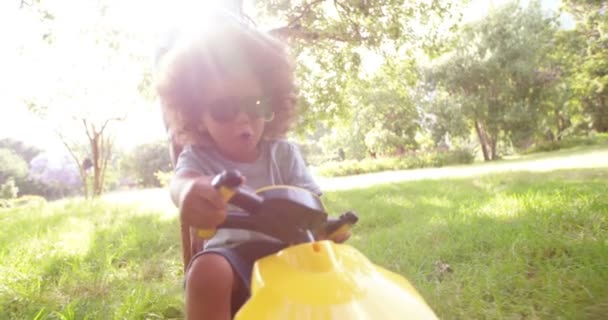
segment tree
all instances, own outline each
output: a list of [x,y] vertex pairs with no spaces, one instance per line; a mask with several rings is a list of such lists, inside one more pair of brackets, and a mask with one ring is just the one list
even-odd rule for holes
[[[576,45],[567,48],[576,55],[578,63],[572,75],[573,79],[572,83],[577,93],[577,99],[591,119],[591,128],[599,132],[608,132],[608,12],[608,2],[604,0],[589,0],[583,1],[563,0],[563,9],[572,15],[577,23],[575,29],[568,32],[571,36],[580,40]],[[565,40],[572,44],[571,40],[566,35]]]
[[92,169],[93,175],[91,195],[98,196],[102,194],[104,190],[106,173],[112,153],[113,144],[112,138],[106,130],[109,122],[125,120],[122,118],[111,118],[102,120],[101,125],[85,117],[81,117],[81,121],[89,144],[88,152],[79,152],[80,146],[79,142],[74,142],[61,132],[57,130],[57,133],[78,167],[78,171],[80,175],[85,196],[90,195],[89,191],[88,172]]
[[373,76],[361,81],[351,92],[352,106],[351,113],[355,114],[354,119],[366,132],[364,141],[370,153],[376,155],[389,155],[400,154],[408,150],[413,150],[418,148],[415,137],[420,128],[420,116],[416,104],[416,92],[415,88],[418,78],[414,67],[415,61],[402,59],[387,59],[376,72]]
[[340,158],[339,150],[343,150],[346,159],[361,159],[366,157],[369,153],[366,145],[365,144],[365,136],[366,132],[361,122],[354,120],[345,124],[338,124],[328,128],[324,135],[318,138],[318,143],[312,143],[321,147],[321,151],[324,156],[322,161],[317,161],[317,165],[329,160],[336,160]]
[[5,177],[0,179],[0,184],[7,183],[6,178],[13,181],[9,183],[15,185],[15,189],[7,185],[7,190],[16,190],[20,194],[32,194],[43,195],[43,190],[33,181],[28,177],[28,165],[31,160],[42,151],[36,147],[28,145],[24,142],[9,138],[0,140],[0,176]]
[[256,2],[258,14],[255,20],[264,25],[269,21],[275,22],[270,29],[271,33],[287,41],[297,62],[296,76],[301,92],[301,119],[298,127],[301,131],[312,130],[321,122],[334,126],[340,122],[348,122],[351,118],[350,110],[353,106],[348,89],[353,81],[363,76],[366,71],[364,62],[370,57],[402,57],[422,48],[430,52],[440,51],[441,34],[457,21],[453,17],[458,15],[460,6],[464,1],[433,0],[399,1],[392,0],[376,1],[324,1],[320,0],[298,1],[286,0],[282,1],[264,1]]
[[10,138],[5,138],[0,141],[0,148],[3,148],[11,150],[16,154],[22,158],[27,164],[37,155],[42,151],[37,147],[32,146],[27,144],[22,141],[20,141]]
[[12,199],[17,197],[19,190],[15,183],[15,180],[11,177],[5,182],[1,184],[0,185],[0,199]]
[[[113,133],[118,123],[126,119],[128,110],[143,104],[143,98],[137,93],[145,74],[144,59],[136,48],[140,42],[129,29],[116,23],[116,16],[120,8],[113,9],[106,0],[100,0],[82,7],[77,0],[52,7],[39,1],[23,7],[21,14],[38,28],[38,36],[24,37],[21,45],[24,61],[41,61],[36,72],[41,76],[32,80],[31,87],[45,88],[29,94],[24,100],[28,109],[54,125],[56,134],[70,154],[79,169],[85,196],[99,196],[104,190],[106,172],[113,148]],[[70,13],[77,6],[81,15],[94,17],[88,21],[80,20]],[[79,44],[83,50],[74,50],[74,44]],[[51,62],[47,57],[60,57]],[[91,175],[86,165],[90,162]]]
[[36,156],[30,163],[30,168],[29,177],[32,182],[40,185],[41,195],[48,199],[52,199],[61,198],[66,196],[75,194],[75,191],[82,187],[82,181],[80,177],[78,166],[74,162],[70,155],[64,154],[58,155],[54,155],[44,152]]
[[161,185],[155,174],[158,172],[168,172],[172,170],[172,166],[170,156],[167,151],[166,142],[164,141],[157,141],[159,142],[150,143],[138,146],[134,149],[130,156],[126,158],[123,164],[123,169],[134,176],[140,185],[146,187],[160,187]]
[[451,95],[441,87],[427,88],[423,84],[420,88],[420,92],[417,100],[423,113],[421,116],[421,127],[424,131],[429,133],[432,139],[435,144],[445,143],[448,137],[465,139],[469,137],[471,132],[464,114],[463,97],[455,95]]
[[405,151],[417,148],[416,134],[420,127],[419,114],[416,104],[417,92],[415,88],[418,77],[413,67],[414,63],[411,59],[397,58],[389,58],[374,73],[364,78],[353,78],[348,81],[348,85],[341,94],[350,108],[344,110],[340,120],[328,126],[325,134],[319,141],[324,153],[327,157],[335,158],[338,154],[338,150],[342,149],[347,158],[360,159],[366,156],[389,155],[401,154]]
[[[415,146],[414,136],[417,129],[417,113],[408,86],[415,86],[415,81],[397,81],[402,75],[397,72],[391,73],[391,87],[385,90],[378,90],[378,82],[387,78],[387,74],[369,78],[375,67],[365,63],[371,59],[397,59],[422,51],[437,54],[443,47],[443,34],[457,22],[461,7],[466,1],[451,0],[381,1],[326,1],[320,0],[298,1],[256,1],[255,15],[251,12],[243,12],[242,1],[236,0],[223,4],[238,14],[250,14],[253,21],[287,43],[296,63],[296,80],[300,93],[297,132],[301,137],[316,131],[320,126],[331,128],[332,133],[350,137],[349,141],[338,141],[334,139],[324,139],[326,152],[336,153],[334,141],[344,145],[345,156],[358,158],[365,148],[365,135],[373,148],[383,152],[396,151]],[[409,58],[407,62],[400,65],[400,70],[409,75],[416,68]],[[350,125],[358,123],[364,121],[356,133],[346,134]]]
[[21,181],[24,181],[28,175],[28,164],[20,157],[11,150],[4,148],[0,148],[0,185],[6,182],[11,178],[18,186]]
[[552,67],[550,68],[556,72],[551,76],[555,77],[552,85],[542,92],[541,102],[545,104],[546,113],[543,117],[541,127],[546,128],[543,139],[549,141],[560,140],[568,135],[579,134],[581,130],[584,132],[588,131],[589,122],[585,114],[584,108],[579,98],[582,92],[580,92],[577,78],[582,62],[582,57],[581,53],[585,44],[585,39],[570,30],[562,30],[557,31],[553,40],[554,45],[554,49],[549,53],[547,61]]
[[466,25],[456,36],[458,40],[453,51],[441,57],[435,64],[430,74],[431,82],[444,88],[453,95],[458,96],[465,116],[476,132],[485,160],[493,160],[498,158],[497,145],[502,138],[518,141],[534,135],[538,127],[539,118],[542,113],[540,101],[541,94],[552,79],[553,70],[544,62],[555,30],[554,18],[542,15],[539,1],[531,1],[527,8],[523,8],[515,1],[494,10],[483,20]]

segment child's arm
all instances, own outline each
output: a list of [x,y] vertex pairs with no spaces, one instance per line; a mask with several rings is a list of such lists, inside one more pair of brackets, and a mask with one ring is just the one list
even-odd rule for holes
[[169,186],[171,195],[173,201],[180,211],[180,217],[182,224],[199,229],[212,229],[223,222],[225,217],[226,204],[222,198],[221,194],[211,186],[211,177],[203,175],[194,171],[179,171],[171,181]]
[[220,194],[213,190],[209,190],[206,186],[210,186],[210,178],[193,171],[179,170],[171,181],[169,187],[171,196],[174,203],[179,209],[180,213],[180,223],[184,271],[185,273],[192,257],[202,248],[204,241],[196,236],[193,231],[202,227],[215,226],[223,221],[225,216],[224,209],[225,203],[220,199],[219,203],[216,197]]

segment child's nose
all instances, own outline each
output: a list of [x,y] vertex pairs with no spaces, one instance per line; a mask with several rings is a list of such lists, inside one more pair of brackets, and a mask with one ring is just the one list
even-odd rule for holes
[[250,118],[252,117],[249,113],[244,110],[239,110],[236,116],[235,121],[237,123],[248,123],[252,121],[254,119]]

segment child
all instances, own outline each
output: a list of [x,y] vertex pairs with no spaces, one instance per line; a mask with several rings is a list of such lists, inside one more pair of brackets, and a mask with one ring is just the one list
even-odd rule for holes
[[[161,59],[157,86],[169,132],[184,148],[177,160],[175,176],[170,185],[172,198],[179,207],[182,224],[196,229],[217,227],[225,218],[226,210],[232,210],[210,184],[211,178],[225,169],[237,169],[244,175],[246,187],[255,189],[269,185],[284,184],[298,186],[320,195],[321,191],[311,176],[297,148],[283,139],[295,117],[295,88],[292,76],[293,70],[283,46],[267,35],[227,17],[220,17],[213,26],[213,33],[181,35]],[[204,249],[193,256],[186,270],[186,311],[188,319],[229,319],[248,298],[252,267],[255,260],[284,248],[284,244],[268,236],[251,230],[218,230],[216,235],[206,243]]]

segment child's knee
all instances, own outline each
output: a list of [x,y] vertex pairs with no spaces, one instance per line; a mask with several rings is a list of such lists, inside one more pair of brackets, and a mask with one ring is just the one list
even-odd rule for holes
[[222,291],[231,292],[234,280],[234,274],[231,266],[227,259],[220,255],[216,254],[204,254],[193,261],[189,269],[186,279],[186,284],[189,290],[199,291],[200,290],[209,291],[218,293]]

